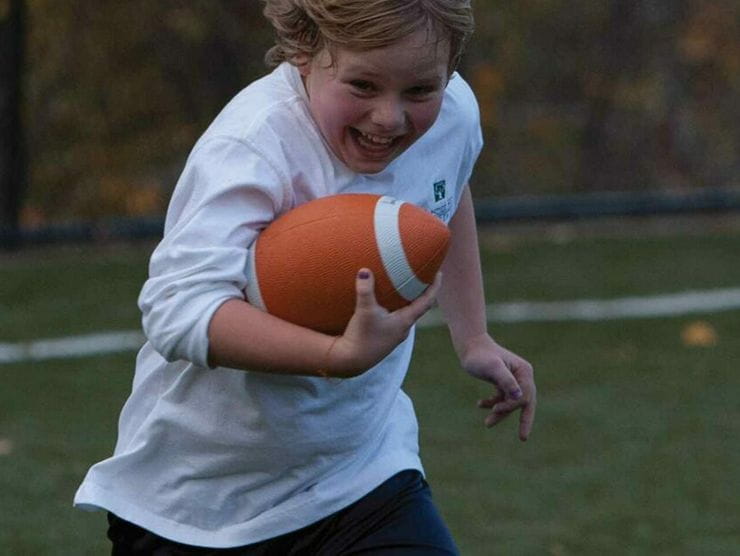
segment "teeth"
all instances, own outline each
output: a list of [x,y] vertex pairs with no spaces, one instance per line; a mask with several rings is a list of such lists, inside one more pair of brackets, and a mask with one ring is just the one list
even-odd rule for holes
[[365,139],[372,143],[380,145],[387,145],[391,143],[394,139],[393,137],[384,137],[371,134],[363,132],[360,132],[361,136]]

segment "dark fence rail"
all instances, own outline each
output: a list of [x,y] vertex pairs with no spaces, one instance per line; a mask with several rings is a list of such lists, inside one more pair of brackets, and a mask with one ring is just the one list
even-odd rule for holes
[[[640,193],[624,192],[593,193],[577,195],[527,197],[523,198],[485,198],[476,201],[476,217],[480,223],[494,223],[524,221],[561,221],[593,219],[609,216],[652,216],[688,214],[740,212],[740,188],[717,188],[682,193],[648,192]],[[47,245],[65,243],[80,243],[114,241],[156,240],[161,237],[164,225],[163,217],[138,217],[113,219],[94,222],[73,222],[15,231],[9,228],[0,228],[0,247],[6,249],[14,247]]]
[[643,216],[736,211],[740,210],[740,189],[718,188],[678,193],[670,193],[654,191],[642,192],[622,192],[592,193],[576,195],[542,196],[524,198],[482,199],[476,202],[476,216],[480,222],[499,222],[536,219],[567,220],[604,217],[605,216]]

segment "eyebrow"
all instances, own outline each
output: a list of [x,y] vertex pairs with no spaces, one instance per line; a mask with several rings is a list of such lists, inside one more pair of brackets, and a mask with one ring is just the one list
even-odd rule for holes
[[[372,79],[384,78],[384,74],[382,70],[378,71],[362,65],[349,65],[344,68],[343,73],[348,74],[353,74],[353,77],[358,77]],[[420,82],[436,82],[446,77],[446,75],[440,76],[437,72],[437,67],[431,67],[427,68],[424,68],[420,71],[409,74],[410,79]]]

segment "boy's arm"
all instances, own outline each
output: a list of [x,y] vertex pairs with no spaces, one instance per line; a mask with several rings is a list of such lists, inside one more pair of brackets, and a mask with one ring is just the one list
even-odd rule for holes
[[345,378],[359,375],[378,363],[406,338],[412,325],[433,305],[440,286],[440,278],[409,306],[390,312],[377,304],[374,293],[374,277],[368,269],[360,269],[356,281],[357,298],[355,312],[342,336],[330,336],[293,324],[271,315],[242,300],[232,299],[222,304],[211,319],[208,332],[210,365],[275,373],[339,377]]
[[516,410],[521,409],[519,435],[521,440],[527,440],[533,424],[536,404],[536,391],[532,366],[522,358],[498,345],[487,332],[487,322],[475,217],[470,189],[466,185],[458,208],[450,223],[451,235],[451,244],[442,269],[445,279],[437,298],[448,325],[454,348],[464,369],[473,376],[493,384],[497,391],[494,395],[479,402],[479,407],[491,410],[485,421],[487,426],[493,426]]

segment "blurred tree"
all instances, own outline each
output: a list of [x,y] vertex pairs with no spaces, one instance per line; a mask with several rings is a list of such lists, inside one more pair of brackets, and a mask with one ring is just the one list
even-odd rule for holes
[[[609,5],[609,17],[604,21],[601,38],[591,46],[598,51],[598,58],[589,77],[590,82],[587,94],[587,116],[582,129],[580,147],[581,159],[575,185],[578,190],[591,190],[594,183],[604,182],[603,176],[612,169],[604,166],[615,159],[609,156],[611,146],[609,125],[615,109],[615,98],[619,84],[637,72],[641,61],[639,53],[643,47],[642,40],[642,20],[639,16],[638,9],[643,0],[610,0]],[[644,176],[643,172],[637,171],[635,175]],[[641,138],[635,137],[636,143]]]
[[[517,2],[475,2],[477,28],[460,69],[478,94],[486,143],[474,176],[476,196],[530,195],[579,191],[693,188],[736,185],[740,171],[740,3],[736,0],[521,0]],[[28,226],[49,220],[106,218],[113,216],[161,214],[190,148],[221,107],[243,86],[266,72],[262,57],[272,41],[272,31],[261,14],[262,2],[255,0],[26,0],[29,12],[24,109],[28,144],[34,155],[29,166],[29,182],[21,219]]]
[[25,181],[25,163],[23,133],[21,118],[21,113],[25,11],[25,6],[23,0],[0,0],[0,230],[6,238],[0,247],[13,248],[17,243],[21,198]]
[[31,0],[30,86],[28,112],[32,142],[39,153],[32,166],[31,203],[25,207],[24,218],[29,225],[49,219],[95,219],[118,215],[161,214],[187,153],[198,136],[230,97],[265,69],[261,59],[270,32],[261,15],[261,2],[236,0],[129,0],[123,2]]
[[476,3],[477,29],[463,68],[480,97],[486,145],[476,172],[477,192],[481,196],[615,190],[676,189],[738,185],[740,170],[740,127],[737,123],[740,103],[740,2],[729,0],[524,0],[514,3]]

